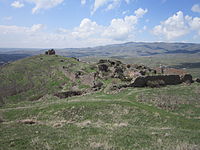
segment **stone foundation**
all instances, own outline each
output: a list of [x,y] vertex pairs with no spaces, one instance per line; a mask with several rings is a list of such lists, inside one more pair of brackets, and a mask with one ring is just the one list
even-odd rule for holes
[[179,75],[160,75],[156,76],[141,76],[136,78],[130,85],[132,87],[145,87],[149,85],[147,84],[149,81],[154,82],[162,81],[162,85],[177,85],[182,83],[183,82],[184,82]]

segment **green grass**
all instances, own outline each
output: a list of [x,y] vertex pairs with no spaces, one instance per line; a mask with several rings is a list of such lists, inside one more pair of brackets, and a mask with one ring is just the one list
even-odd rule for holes
[[[167,93],[172,90],[178,95],[180,94],[180,89],[188,91],[186,90],[191,87],[195,93],[195,88],[199,88],[199,85],[195,84],[190,87],[180,85],[176,86],[165,87],[160,89],[142,88],[131,88],[125,89],[116,94],[106,94],[103,92],[99,92],[83,96],[74,97],[65,99],[58,99],[49,95],[41,101],[33,102],[22,102],[19,104],[11,104],[3,106],[0,110],[2,117],[5,122],[0,124],[1,135],[0,144],[2,149],[122,149],[126,150],[131,149],[158,149],[199,148],[200,144],[200,120],[186,115],[182,115],[183,110],[179,109],[172,111],[159,108],[153,103],[138,101],[138,96],[143,93],[149,96],[158,93],[157,90]],[[37,121],[36,124],[31,125],[20,123],[19,120],[23,120],[25,119],[32,119]],[[185,109],[193,108],[192,104],[184,104]],[[198,116],[199,114],[199,109],[193,112]],[[193,92],[188,92],[188,98],[190,98]]]
[[[70,90],[74,82],[69,79],[65,74],[65,70],[75,73],[77,71],[81,70],[87,72],[85,73],[95,71],[90,68],[90,65],[85,63],[79,62],[72,58],[68,58],[60,56],[55,55],[55,56],[39,55],[17,61],[7,65],[0,70],[0,95],[4,97],[4,103],[17,103],[23,100],[28,100],[33,101],[38,99],[44,95],[49,94],[55,93],[61,90],[61,86],[65,84],[65,90]],[[87,86],[81,86],[82,89],[90,87]],[[65,69],[62,69],[64,65]]]
[[[61,90],[60,85],[64,86],[64,90],[68,90],[73,86],[74,82],[67,78],[61,68],[64,66],[73,72],[82,70],[86,73],[92,73],[95,68],[91,68],[88,64],[78,62],[71,58],[67,58],[59,56],[49,56],[41,55],[15,62],[6,67],[0,74],[1,88],[12,83],[17,80],[18,90],[27,85],[31,85],[31,81],[34,81],[34,85],[26,90],[12,96],[7,96],[4,105],[0,107],[0,117],[4,122],[0,124],[0,150],[20,150],[24,149],[35,150],[46,150],[66,150],[64,149],[77,150],[142,150],[150,150],[165,149],[169,150],[200,149],[200,84],[194,83],[189,86],[184,84],[159,88],[128,88],[120,90],[114,94],[110,94],[106,88],[98,92],[64,99],[59,99],[52,94]],[[124,83],[116,79],[101,80],[106,86],[114,84],[122,84]],[[90,88],[80,82],[82,81],[77,80],[80,89]],[[21,122],[27,119],[35,121],[35,124],[25,124]],[[28,78],[29,72],[33,72],[31,78]],[[38,98],[42,96],[38,101],[33,100]],[[41,86],[44,79],[45,83]]]

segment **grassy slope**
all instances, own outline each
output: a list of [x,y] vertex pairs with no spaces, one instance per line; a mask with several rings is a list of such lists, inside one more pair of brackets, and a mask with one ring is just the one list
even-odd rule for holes
[[87,72],[92,71],[87,67],[90,65],[80,62],[79,62],[72,58],[68,58],[55,55],[56,56],[38,55],[32,57],[20,60],[7,65],[0,70],[0,95],[4,97],[4,103],[11,103],[11,102],[15,103],[19,102],[23,100],[29,100],[31,101],[39,99],[42,96],[49,93],[54,93],[61,90],[61,86],[65,86],[66,90],[71,88],[73,82],[67,77],[65,75],[63,71],[63,65],[71,72],[75,72],[81,69]]
[[[187,104],[184,103],[179,105],[179,108],[172,111],[168,110],[162,109],[153,103],[149,102],[139,102],[138,96],[148,94],[152,95],[158,92],[156,89],[145,88],[137,89],[130,88],[124,90],[117,94],[113,95],[100,92],[84,96],[70,98],[61,100],[48,95],[39,101],[31,102],[23,102],[15,104],[6,105],[0,109],[0,112],[5,122],[0,124],[1,135],[0,142],[1,148],[4,149],[125,149],[179,149],[200,148],[200,131],[199,108],[200,104],[198,98],[198,102]],[[194,84],[188,87],[183,85],[167,87],[159,89],[159,92],[167,93],[173,91],[173,96],[181,96],[180,91],[188,91],[188,89],[192,89],[184,99],[189,99],[194,98],[197,91],[200,87],[198,84]],[[32,119],[37,121],[37,123],[33,125],[28,125],[17,122],[24,119]]]
[[[9,103],[0,108],[0,119],[3,118],[4,122],[0,124],[0,149],[4,150],[9,149],[59,149],[79,149],[83,150],[94,149],[117,149],[121,150],[144,149],[200,149],[200,96],[200,85],[196,83],[189,86],[183,85],[169,86],[158,89],[146,88],[127,88],[116,94],[105,94],[104,91],[86,95],[64,99],[59,99],[55,97],[49,92],[38,101],[20,101],[17,103]],[[66,62],[60,62],[60,59],[72,60],[70,58],[56,57],[37,56],[33,61],[42,57],[50,62],[53,60],[52,65],[59,66],[63,66],[62,63],[70,64]],[[30,125],[18,122],[25,119],[31,119],[36,121],[36,124]],[[84,69],[84,64],[78,66]],[[44,65],[37,66],[38,69]],[[77,67],[73,69],[81,69]]]

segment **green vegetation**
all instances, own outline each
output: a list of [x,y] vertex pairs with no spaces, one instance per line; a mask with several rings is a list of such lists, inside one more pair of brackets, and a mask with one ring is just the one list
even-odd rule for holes
[[[0,75],[1,85],[2,90],[10,82],[17,81],[17,90],[34,82],[32,87],[16,95],[5,96],[4,99],[5,104],[0,107],[0,149],[5,150],[37,149],[42,150],[59,149],[104,150],[121,150],[146,149],[150,150],[163,149],[175,150],[194,149],[200,149],[200,84],[196,83],[189,85],[184,84],[173,86],[167,86],[159,88],[130,88],[120,89],[112,93],[105,86],[102,91],[92,92],[84,95],[61,99],[54,96],[54,93],[64,90],[69,90],[74,84],[78,84],[80,89],[89,87],[83,84],[80,80],[74,81],[66,77],[63,71],[63,66],[75,73],[80,70],[84,73],[89,73],[94,72],[95,67],[90,68],[88,64],[79,62],[72,58],[67,58],[59,56],[49,56],[39,55],[12,63],[6,66],[2,71]],[[117,79],[100,80],[106,85],[118,84],[122,82]],[[32,76],[30,77],[28,73],[24,69],[25,67]],[[45,84],[40,83],[44,80]]]
[[[185,99],[195,98],[195,93],[200,87],[199,85],[195,84],[188,87],[182,85],[166,87],[159,89],[159,91],[149,88],[142,89],[136,88],[131,88],[125,89],[118,93],[113,95],[100,92],[83,96],[75,97],[64,99],[59,99],[52,96],[48,95],[39,101],[31,102],[23,102],[16,104],[5,105],[1,109],[1,113],[2,117],[5,122],[0,124],[1,135],[0,144],[2,149],[87,149],[159,149],[178,149],[179,146],[182,149],[190,149],[199,148],[200,144],[200,132],[199,109],[200,101],[193,101],[189,104],[185,103]],[[193,89],[183,100],[181,106],[172,110],[162,108],[158,106],[150,101],[141,102],[139,96],[142,94],[156,95],[160,92],[168,93],[170,90],[175,91],[173,95],[177,97],[180,96],[179,89],[186,90],[189,88]],[[35,124],[25,124],[20,122],[20,120],[31,119],[35,121]]]
[[[1,103],[17,103],[23,100],[27,100],[32,101],[37,100],[46,94],[55,93],[62,90],[63,85],[66,91],[72,88],[74,81],[70,80],[66,74],[70,72],[75,74],[76,72],[81,70],[84,72],[91,72],[92,70],[89,65],[85,63],[79,62],[73,58],[68,58],[56,55],[49,56],[47,55],[39,55],[17,61],[7,65],[0,70],[0,96],[4,97]],[[89,87],[80,82],[82,88]]]

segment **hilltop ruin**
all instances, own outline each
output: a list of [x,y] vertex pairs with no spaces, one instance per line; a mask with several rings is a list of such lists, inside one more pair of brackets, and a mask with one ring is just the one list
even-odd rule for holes
[[98,68],[100,73],[100,77],[107,77],[118,78],[124,81],[128,81],[130,84],[127,86],[134,87],[144,87],[148,86],[152,87],[156,87],[168,85],[175,85],[183,83],[192,83],[194,82],[192,77],[193,76],[181,70],[170,68],[162,69],[162,71],[156,70],[143,65],[131,64],[123,64],[122,62],[118,61],[104,60],[100,60],[98,63]]
[[54,49],[49,49],[51,50],[45,51],[45,55],[55,55],[56,54]]

